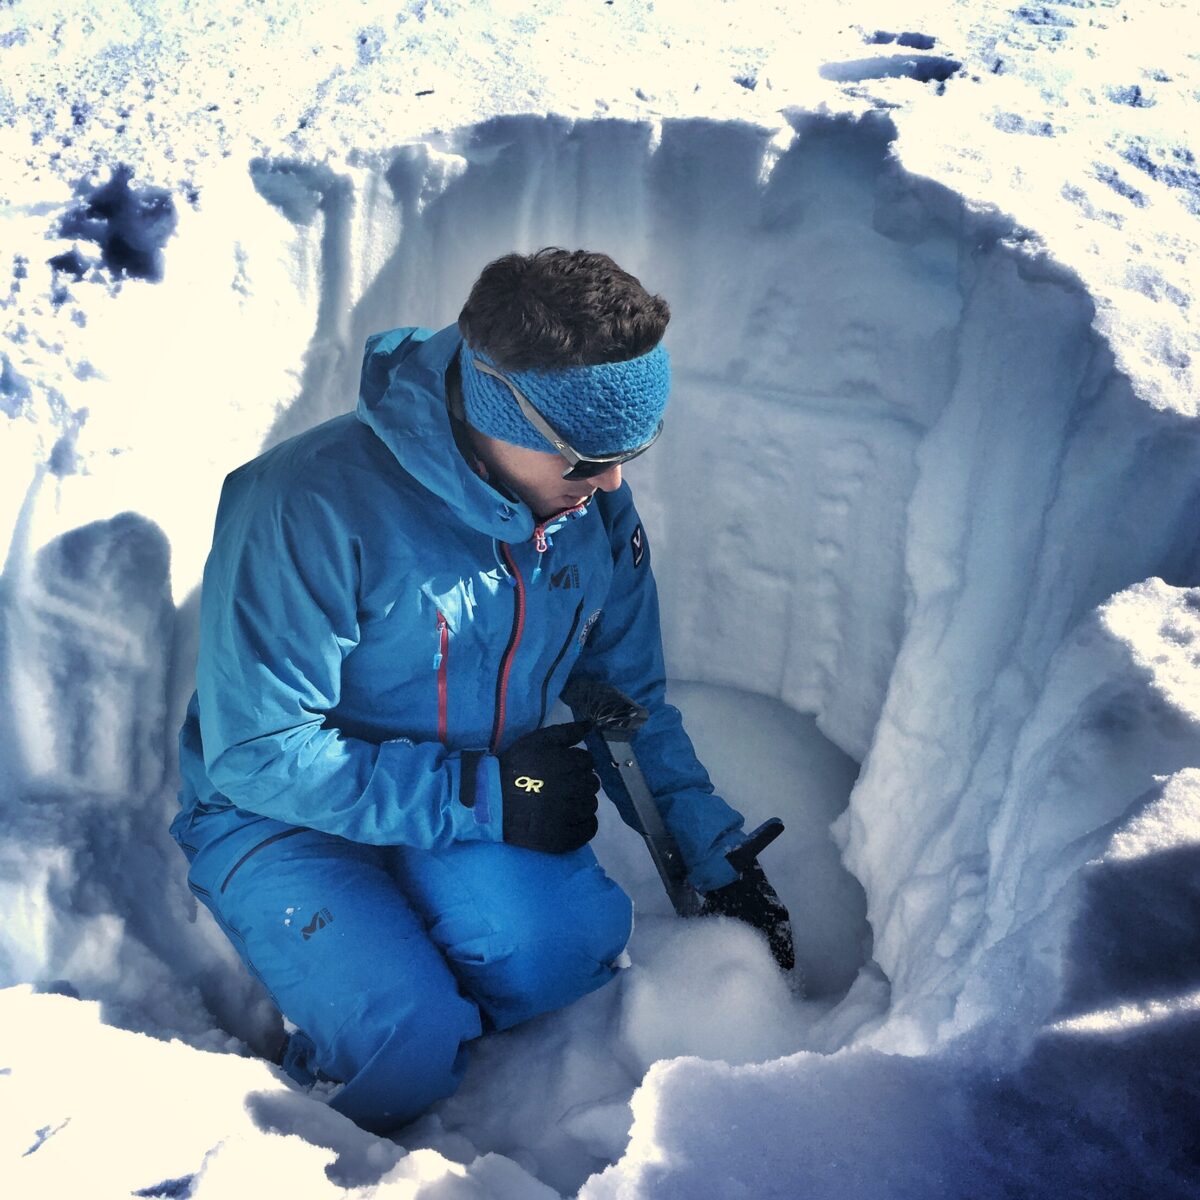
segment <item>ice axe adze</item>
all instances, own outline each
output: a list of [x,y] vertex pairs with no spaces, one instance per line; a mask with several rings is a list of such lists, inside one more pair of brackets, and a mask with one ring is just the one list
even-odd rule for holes
[[[599,767],[609,763],[616,770],[616,780],[610,771],[601,771],[606,789],[627,822],[643,835],[670,901],[680,917],[700,916],[705,910],[705,897],[687,882],[687,867],[675,838],[666,826],[643,775],[631,744],[633,736],[648,718],[649,713],[614,686],[594,680],[582,679],[571,681],[561,696],[580,720],[591,720],[596,728],[586,742]],[[760,852],[784,830],[783,822],[774,817],[755,829],[743,843],[727,854],[728,861],[741,874],[753,864]]]

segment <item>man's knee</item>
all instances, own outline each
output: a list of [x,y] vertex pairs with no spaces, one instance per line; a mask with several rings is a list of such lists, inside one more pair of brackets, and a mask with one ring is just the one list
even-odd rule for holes
[[398,849],[394,865],[399,881],[420,909],[431,938],[438,944],[467,995],[479,1005],[488,1028],[503,1028],[567,1004],[607,982],[613,975],[612,964],[627,943],[632,923],[632,906],[628,897],[602,870],[589,846],[564,855],[538,853],[503,843],[461,843],[439,853]]
[[438,992],[427,990],[417,999],[406,989],[384,990],[357,1003],[331,1039],[322,1060],[321,1072],[346,1084],[331,1101],[331,1106],[371,1132],[388,1132],[417,1117],[432,1104],[456,1091],[466,1066],[465,1043],[481,1034],[479,1011],[453,988]]
[[614,963],[627,943],[632,928],[632,905],[626,893],[597,871],[594,884],[588,885],[586,905],[570,905],[527,913],[523,926],[506,928],[496,939],[497,954],[474,971],[474,981],[467,985],[493,1028],[503,1029],[567,1005],[608,982],[615,973]]

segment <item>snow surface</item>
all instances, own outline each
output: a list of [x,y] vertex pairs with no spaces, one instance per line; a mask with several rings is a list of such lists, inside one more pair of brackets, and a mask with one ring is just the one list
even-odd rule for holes
[[[590,4],[155,4],[93,0],[83,7],[19,1],[0,10],[0,227],[11,280],[0,304],[0,984],[0,1185],[6,1195],[539,1197],[1200,1195],[1195,1132],[1200,1016],[1200,422],[1197,411],[1198,13],[1190,1],[1079,0],[1005,8],[963,2],[825,4],[816,13],[760,0]],[[183,885],[183,859],[164,832],[175,804],[174,734],[193,682],[198,582],[221,478],[263,447],[351,406],[365,334],[402,323],[448,324],[481,264],[498,253],[553,243],[603,248],[671,301],[676,390],[660,447],[629,469],[657,559],[673,694],[718,785],[752,822],[781,814],[789,831],[763,858],[796,919],[807,994],[779,975],[758,939],[733,923],[675,921],[638,840],[610,819],[597,849],[639,908],[628,970],[573,1008],[479,1043],[463,1089],[390,1142],[364,1134],[262,1061],[279,1019]]]

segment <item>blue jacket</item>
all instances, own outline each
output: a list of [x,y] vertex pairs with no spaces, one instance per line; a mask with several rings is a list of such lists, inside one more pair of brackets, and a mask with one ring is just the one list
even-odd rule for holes
[[608,680],[652,712],[634,743],[645,777],[678,841],[695,886],[705,891],[735,878],[723,855],[743,840],[741,816],[716,796],[673,707],[667,706],[657,600],[648,551],[628,485],[538,525],[530,509],[480,479],[457,449],[446,403],[445,374],[462,341],[453,326],[441,331],[397,329],[367,340],[358,409],[280,444],[227,476],[202,592],[197,685],[181,735],[182,812],[172,828],[178,838],[193,812],[230,807],[367,843],[437,848],[459,840],[502,840],[502,803],[496,754],[542,723],[572,671]]

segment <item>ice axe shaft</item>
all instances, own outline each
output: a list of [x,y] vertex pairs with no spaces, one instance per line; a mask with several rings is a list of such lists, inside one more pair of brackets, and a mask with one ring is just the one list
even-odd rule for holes
[[687,867],[676,840],[664,821],[641,770],[631,744],[632,736],[647,720],[648,712],[611,685],[583,680],[570,683],[563,693],[563,699],[580,717],[595,722],[595,732],[587,738],[587,746],[599,761],[602,754],[614,766],[626,794],[622,797],[612,797],[619,807],[633,814],[669,898],[677,914],[683,917],[699,916],[704,906],[704,899],[687,881]]
[[630,744],[600,734],[628,795],[630,806],[636,815],[642,834],[671,903],[679,916],[689,917],[698,915],[703,907],[703,897],[686,881],[687,868],[674,836],[666,826],[646,782]]

